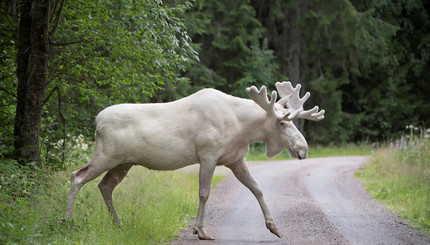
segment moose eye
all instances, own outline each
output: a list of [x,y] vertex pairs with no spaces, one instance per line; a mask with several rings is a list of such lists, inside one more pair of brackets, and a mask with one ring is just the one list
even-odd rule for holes
[[279,124],[280,128],[285,129],[287,125],[287,123],[283,121],[282,120]]

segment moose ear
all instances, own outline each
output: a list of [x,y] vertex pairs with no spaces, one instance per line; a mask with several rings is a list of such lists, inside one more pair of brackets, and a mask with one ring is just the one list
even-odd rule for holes
[[269,103],[271,100],[272,96],[271,95],[267,93],[267,95],[266,93]]

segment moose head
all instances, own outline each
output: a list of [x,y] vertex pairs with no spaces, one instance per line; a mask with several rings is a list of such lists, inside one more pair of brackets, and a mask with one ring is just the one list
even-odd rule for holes
[[294,88],[290,82],[277,82],[275,85],[280,96],[280,100],[276,102],[277,98],[277,92],[273,91],[271,95],[268,94],[265,86],[262,86],[259,91],[255,86],[248,87],[246,91],[251,99],[261,107],[271,118],[272,124],[276,123],[278,130],[272,130],[269,136],[265,138],[266,148],[266,156],[271,158],[283,152],[284,149],[288,149],[291,156],[300,159],[304,159],[307,157],[308,147],[306,140],[293,123],[292,120],[296,118],[300,118],[318,121],[323,119],[325,111],[324,110],[318,111],[320,107],[316,106],[309,110],[304,110],[303,105],[310,96],[308,91],[301,99],[299,95],[301,85],[299,84]]

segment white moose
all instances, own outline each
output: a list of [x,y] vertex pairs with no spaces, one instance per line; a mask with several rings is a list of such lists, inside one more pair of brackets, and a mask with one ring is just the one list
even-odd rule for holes
[[230,168],[239,181],[247,187],[256,196],[264,215],[266,226],[271,232],[280,237],[279,232],[264,200],[262,190],[249,172],[245,158],[250,143],[264,140],[266,145],[266,156],[271,158],[287,149],[294,158],[306,159],[308,148],[306,140],[292,122],[293,118],[303,118],[317,121],[324,118],[324,110],[318,111],[318,106],[304,112],[303,105],[310,95],[308,91],[302,99],[299,95],[300,83],[294,88],[289,81],[275,84],[281,98],[276,104],[277,94],[274,90],[271,95],[267,94],[265,85],[259,90],[254,86],[247,88],[246,91],[252,100],[234,97],[213,89],[204,89],[192,95],[173,102],[150,104],[123,104],[111,106],[100,112],[96,118],[96,143],[94,155],[89,163],[71,174],[71,183],[67,206],[66,217],[71,217],[78,191],[83,185],[107,171],[98,185],[107,207],[115,223],[121,223],[112,201],[113,190],[123,179],[133,164],[156,170],[174,170],[196,163],[200,163],[199,180],[199,207],[194,232],[202,240],[213,240],[203,229],[205,206],[209,196],[211,180],[216,166],[223,165]]

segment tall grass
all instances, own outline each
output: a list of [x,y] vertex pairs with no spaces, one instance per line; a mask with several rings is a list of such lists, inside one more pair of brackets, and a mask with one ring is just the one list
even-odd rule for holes
[[375,156],[372,162],[364,167],[356,174],[358,178],[362,180],[366,189],[370,192],[373,197],[386,204],[390,209],[412,221],[412,224],[423,229],[426,233],[430,234],[430,140],[423,138],[420,142],[409,146],[406,151],[400,151],[394,148],[389,148],[376,152]]
[[[0,244],[150,244],[169,243],[183,227],[189,224],[191,217],[196,216],[198,205],[198,174],[192,173],[151,171],[142,167],[133,167],[122,183],[115,189],[113,199],[123,223],[122,227],[118,228],[113,224],[97,185],[101,177],[86,184],[80,191],[75,204],[73,219],[67,220],[63,219],[70,182],[69,177],[71,171],[80,167],[88,160],[89,155],[80,153],[73,159],[69,159],[72,163],[63,171],[53,171],[46,168],[38,170],[35,177],[28,181],[34,184],[25,187],[14,176],[27,176],[32,171],[22,170],[14,163],[2,161],[0,172],[1,176],[0,188],[2,192],[0,196]],[[220,181],[223,177],[215,176],[212,183]]]

